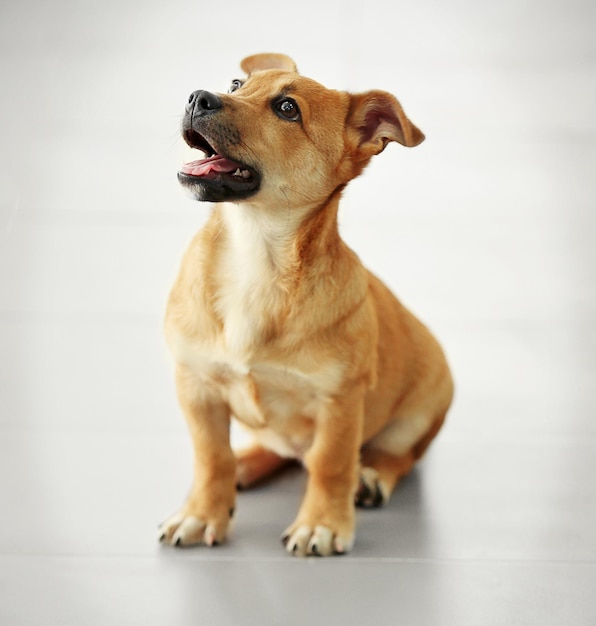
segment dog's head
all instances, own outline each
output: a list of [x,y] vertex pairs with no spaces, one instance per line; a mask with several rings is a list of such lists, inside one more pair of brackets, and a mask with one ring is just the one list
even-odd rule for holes
[[425,139],[423,133],[409,121],[397,100],[389,93],[378,91],[356,94],[327,89],[313,80],[300,76],[293,61],[283,54],[258,54],[245,59],[240,63],[248,78],[233,80],[228,94],[217,94],[201,90],[191,93],[182,124],[182,133],[187,144],[205,153],[205,158],[185,164],[178,176],[180,181],[198,200],[239,202],[248,199],[260,205],[284,208],[319,206],[361,172],[373,155],[380,153],[390,141],[395,141],[407,146],[416,146]]

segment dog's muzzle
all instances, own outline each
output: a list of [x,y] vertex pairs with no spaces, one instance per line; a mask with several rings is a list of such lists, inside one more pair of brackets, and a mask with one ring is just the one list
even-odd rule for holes
[[178,175],[179,181],[192,192],[197,200],[216,202],[228,200],[240,200],[252,196],[260,187],[260,176],[256,170],[226,154],[225,149],[218,149],[220,143],[225,144],[220,138],[222,135],[228,137],[239,134],[224,128],[218,117],[225,107],[221,97],[208,91],[199,90],[192,93],[187,104],[182,126],[182,135],[188,145],[205,153],[207,157],[184,164]]

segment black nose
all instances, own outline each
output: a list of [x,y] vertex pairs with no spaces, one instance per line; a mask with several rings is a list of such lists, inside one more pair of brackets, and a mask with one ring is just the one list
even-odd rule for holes
[[186,108],[187,112],[193,111],[193,115],[205,115],[214,112],[222,107],[222,102],[217,95],[207,91],[199,90],[191,94]]

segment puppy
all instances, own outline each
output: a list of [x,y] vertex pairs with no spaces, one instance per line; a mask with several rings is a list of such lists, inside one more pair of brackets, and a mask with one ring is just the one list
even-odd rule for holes
[[[236,486],[249,487],[290,461],[299,460],[308,470],[307,488],[297,516],[282,537],[287,552],[300,556],[342,554],[352,549],[355,533],[355,505],[375,507],[386,503],[399,478],[407,474],[441,427],[452,398],[453,382],[443,352],[429,331],[366,269],[338,235],[337,213],[341,192],[390,141],[416,147],[425,137],[409,120],[391,94],[379,90],[355,95],[328,89],[298,74],[293,60],[281,54],[256,54],[241,61],[248,78],[234,80],[227,95],[198,90],[190,95],[182,125],[184,140],[206,156],[183,166],[178,178],[197,200],[215,203],[210,219],[189,245],[169,298],[165,324],[167,342],[175,359],[177,393],[194,445],[194,482],[187,502],[160,529],[161,541],[178,546],[224,542],[235,504]],[[229,429],[232,416],[252,433],[255,445],[235,455],[230,446]]]

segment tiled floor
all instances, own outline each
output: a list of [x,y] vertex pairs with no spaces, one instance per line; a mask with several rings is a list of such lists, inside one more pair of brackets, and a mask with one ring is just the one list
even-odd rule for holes
[[[497,3],[311,1],[290,4],[137,0],[24,0],[0,5],[0,619],[2,625],[260,624],[271,625],[394,623],[417,626],[596,624],[596,425],[594,403],[596,379],[596,40],[593,35],[596,7],[586,0],[507,0]],[[188,200],[174,177],[184,154],[177,127],[188,93],[199,87],[224,91],[244,55],[265,50],[289,52],[303,72],[330,86],[355,90],[382,88],[396,93],[428,140],[412,152],[392,145],[346,193],[341,230],[360,256],[438,333],[448,353],[457,378],[458,398],[444,430],[419,468],[405,480],[386,510],[360,513],[357,542],[352,555],[334,559],[292,559],[284,554],[277,538],[295,514],[305,480],[301,471],[290,471],[268,486],[240,496],[232,541],[217,549],[174,550],[157,545],[155,526],[181,503],[190,482],[190,444],[175,402],[171,371],[160,331],[166,294],[185,245],[209,210]]]

